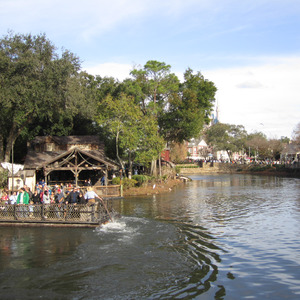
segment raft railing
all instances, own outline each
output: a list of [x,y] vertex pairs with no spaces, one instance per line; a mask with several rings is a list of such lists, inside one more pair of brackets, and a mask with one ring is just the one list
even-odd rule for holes
[[36,204],[18,205],[16,204],[12,205],[6,204],[0,206],[0,226],[1,222],[22,223],[43,223],[88,224],[96,224],[103,223],[109,220],[112,209],[112,201],[103,200],[103,202],[96,202],[94,205],[82,204],[43,204],[34,205]]

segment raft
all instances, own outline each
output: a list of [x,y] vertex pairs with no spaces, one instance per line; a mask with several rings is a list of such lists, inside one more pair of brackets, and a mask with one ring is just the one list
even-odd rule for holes
[[95,227],[105,223],[112,219],[112,215],[114,214],[111,201],[105,200],[107,201],[99,201],[92,205],[86,204],[42,204],[36,205],[32,204],[24,205],[12,205],[6,204],[0,206],[0,226],[40,226],[63,227]]

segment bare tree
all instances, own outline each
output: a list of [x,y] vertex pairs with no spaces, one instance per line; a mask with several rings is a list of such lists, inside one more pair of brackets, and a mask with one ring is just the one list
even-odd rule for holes
[[300,144],[300,121],[296,126],[293,132],[293,133],[292,137],[294,142],[298,144]]

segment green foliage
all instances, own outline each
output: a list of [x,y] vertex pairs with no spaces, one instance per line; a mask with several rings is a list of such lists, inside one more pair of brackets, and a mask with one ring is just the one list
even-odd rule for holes
[[156,158],[163,149],[164,143],[157,131],[157,124],[153,115],[143,114],[138,105],[134,103],[134,99],[126,94],[122,93],[115,98],[109,95],[100,103],[98,109],[99,113],[97,119],[99,125],[107,129],[115,139],[116,151],[116,155],[121,165],[123,162],[123,158],[119,155],[120,151],[128,155],[129,165],[134,161],[145,164]]
[[124,190],[131,188],[137,185],[138,182],[136,180],[127,178],[124,178],[122,181],[123,186]]
[[275,170],[273,166],[271,165],[258,165],[251,167],[249,170],[252,172],[260,172],[268,170]]
[[168,178],[168,175],[163,175],[162,178],[163,181],[166,182]]
[[116,177],[112,179],[112,184],[115,185],[120,185],[120,181],[121,181],[120,177]]
[[64,51],[60,56],[56,53],[54,45],[42,34],[37,36],[16,34],[16,36],[11,33],[0,40],[0,83],[1,87],[0,94],[0,123],[1,127],[0,140],[0,160],[8,160],[12,145],[21,133],[26,130],[33,124],[38,127],[40,122],[48,125],[42,128],[45,130],[52,126],[54,133],[72,126],[66,126],[66,119],[68,124],[72,118],[78,111],[77,103],[84,98],[82,95],[80,86],[78,83],[78,73],[80,66],[78,58],[68,51]]
[[143,69],[134,69],[131,73],[135,80],[127,81],[128,87],[130,83],[132,94],[137,102],[140,106],[144,114],[149,113],[153,114],[157,120],[159,127],[159,133],[166,141],[179,142],[190,139],[192,137],[198,135],[203,126],[208,120],[213,104],[216,88],[212,82],[204,79],[200,72],[193,74],[193,70],[189,69],[184,73],[185,82],[181,84],[175,74],[171,73],[171,66],[154,60],[147,62]]
[[137,181],[137,185],[139,186],[143,186],[142,185],[149,182],[151,178],[149,176],[143,175],[133,175],[132,178],[133,179]]
[[216,150],[226,150],[231,156],[232,152],[241,150],[245,147],[245,143],[247,135],[245,128],[241,125],[233,125],[229,124],[217,123],[212,126],[205,131],[206,140],[208,144]]
[[8,170],[6,170],[2,168],[0,168],[0,188],[2,188],[7,187],[8,177]]

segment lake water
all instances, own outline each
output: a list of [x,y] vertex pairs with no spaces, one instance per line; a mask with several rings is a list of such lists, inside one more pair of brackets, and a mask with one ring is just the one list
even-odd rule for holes
[[174,189],[169,193],[153,196],[133,197],[114,202],[116,209],[122,214],[121,218],[96,229],[54,228],[12,228],[0,227],[0,299],[300,299],[300,180],[296,179],[245,175],[192,175],[192,181]]

